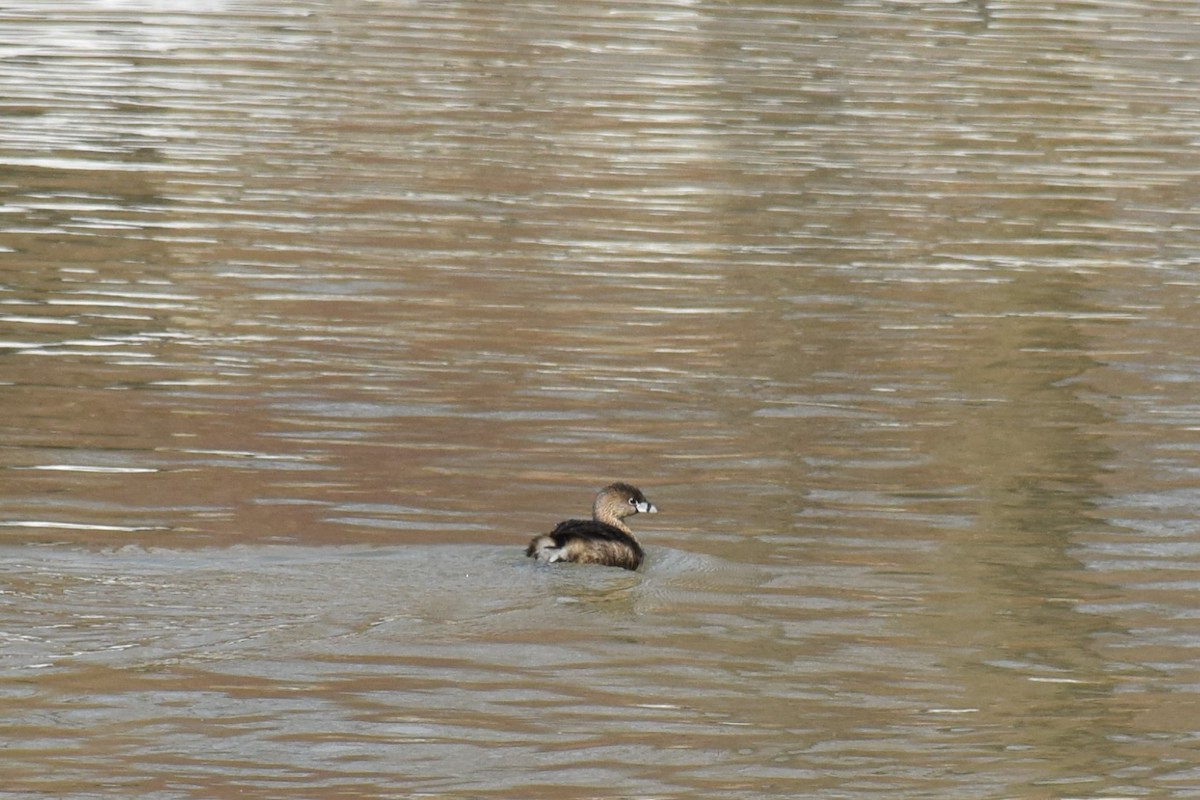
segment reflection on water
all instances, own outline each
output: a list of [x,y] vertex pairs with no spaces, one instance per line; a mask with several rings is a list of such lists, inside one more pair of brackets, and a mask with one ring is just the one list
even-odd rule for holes
[[[0,11],[0,365],[5,404],[0,519],[0,670],[6,699],[4,790],[24,796],[489,796],[1188,797],[1195,794],[1196,642],[1196,350],[1196,11],[1177,3],[1009,5],[994,3],[731,5],[679,2],[368,4],[50,0]],[[587,508],[595,488],[617,478],[643,484],[665,511],[640,527],[650,560],[642,572],[532,566],[520,553],[529,536]]]

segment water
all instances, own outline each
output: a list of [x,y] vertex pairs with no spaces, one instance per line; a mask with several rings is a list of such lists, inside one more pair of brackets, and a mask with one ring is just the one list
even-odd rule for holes
[[[711,4],[692,2],[365,4],[101,0],[9,4],[0,14],[0,470],[0,690],[5,700],[0,797],[709,797],[1184,798],[1197,794],[1199,554],[1194,519],[1200,451],[1196,314],[1200,111],[1196,8],[1181,2]],[[521,554],[529,537],[588,509],[593,491],[614,478],[638,483],[664,513],[632,520],[649,553],[642,571],[533,567]]]

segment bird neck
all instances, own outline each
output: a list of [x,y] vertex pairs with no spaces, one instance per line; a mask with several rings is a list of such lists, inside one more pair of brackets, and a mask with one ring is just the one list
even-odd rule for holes
[[624,523],[622,519],[614,514],[610,508],[603,504],[597,503],[593,509],[593,519],[598,522],[614,527],[632,537],[633,533],[629,527]]

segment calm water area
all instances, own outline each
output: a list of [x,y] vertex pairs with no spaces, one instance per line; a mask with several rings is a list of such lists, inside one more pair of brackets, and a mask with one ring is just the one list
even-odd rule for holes
[[[0,798],[380,798],[890,798],[1079,800],[1200,797],[1200,5],[1190,0],[1077,1],[929,0],[438,2],[431,0],[19,0],[0,12]],[[531,563],[524,544],[565,517],[587,516],[594,491],[614,479],[638,484],[662,512],[631,520],[649,555],[641,571]]]

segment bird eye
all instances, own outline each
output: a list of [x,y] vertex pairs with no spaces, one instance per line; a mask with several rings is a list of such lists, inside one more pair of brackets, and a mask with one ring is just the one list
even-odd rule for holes
[[637,502],[636,498],[631,497],[628,502],[633,506],[637,507]]

